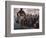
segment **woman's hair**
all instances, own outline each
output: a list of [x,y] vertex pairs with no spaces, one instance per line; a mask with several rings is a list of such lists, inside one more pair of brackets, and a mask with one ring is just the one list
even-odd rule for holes
[[20,17],[21,16],[25,15],[24,16],[26,15],[24,11],[22,9],[21,7],[20,10],[17,14],[18,17],[20,13]]

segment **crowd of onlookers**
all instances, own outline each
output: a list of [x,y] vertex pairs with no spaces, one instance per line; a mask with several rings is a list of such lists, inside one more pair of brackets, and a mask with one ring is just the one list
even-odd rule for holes
[[21,26],[24,28],[39,28],[39,16],[35,15],[29,15],[31,16],[28,15],[26,16],[24,17],[26,18],[21,19]]

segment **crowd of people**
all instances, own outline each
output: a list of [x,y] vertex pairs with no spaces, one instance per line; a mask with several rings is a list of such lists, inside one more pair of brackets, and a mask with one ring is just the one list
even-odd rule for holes
[[39,28],[39,16],[35,15],[35,16],[30,15],[29,17],[29,15],[25,17],[26,18],[21,19],[21,26],[24,28]]

